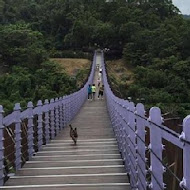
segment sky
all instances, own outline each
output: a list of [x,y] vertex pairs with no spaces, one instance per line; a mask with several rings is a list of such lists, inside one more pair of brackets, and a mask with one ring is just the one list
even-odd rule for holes
[[178,7],[182,14],[185,14],[190,15],[190,0],[173,0],[173,4],[177,7]]

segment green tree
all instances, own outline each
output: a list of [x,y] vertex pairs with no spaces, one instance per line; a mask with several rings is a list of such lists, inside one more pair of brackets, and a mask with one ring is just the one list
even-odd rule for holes
[[26,66],[33,69],[34,68],[39,67],[40,63],[42,63],[47,57],[46,51],[43,47],[43,36],[40,32],[31,30],[29,26],[30,25],[22,24],[15,24],[17,25],[12,25],[0,26],[0,45],[1,43],[0,49],[1,59],[3,63],[10,66],[15,65]]

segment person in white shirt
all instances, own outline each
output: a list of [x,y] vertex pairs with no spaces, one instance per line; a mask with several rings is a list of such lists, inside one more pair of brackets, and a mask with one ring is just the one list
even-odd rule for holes
[[98,78],[97,81],[98,87],[99,87],[101,82],[100,78]]

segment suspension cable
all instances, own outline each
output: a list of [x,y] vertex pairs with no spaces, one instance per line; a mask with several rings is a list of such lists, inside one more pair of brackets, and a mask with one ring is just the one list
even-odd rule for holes
[[[164,131],[174,136],[175,137],[179,138],[180,134],[177,133],[173,131],[168,129],[163,125],[159,125],[155,123],[152,121],[148,121],[150,123],[154,125]],[[128,111],[143,119],[147,121],[147,119],[149,119],[138,114],[133,112],[134,111],[128,110],[126,111]],[[180,139],[180,141],[182,141],[188,144],[189,146],[190,144],[190,142],[185,139]],[[114,102],[118,104],[115,100]],[[122,107],[126,109],[128,108],[124,107]],[[123,106],[121,104],[118,105]]]

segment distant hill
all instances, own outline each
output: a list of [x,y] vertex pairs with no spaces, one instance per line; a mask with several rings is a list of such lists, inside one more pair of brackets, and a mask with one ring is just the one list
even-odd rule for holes
[[186,19],[190,19],[190,15],[184,15],[182,16]]

